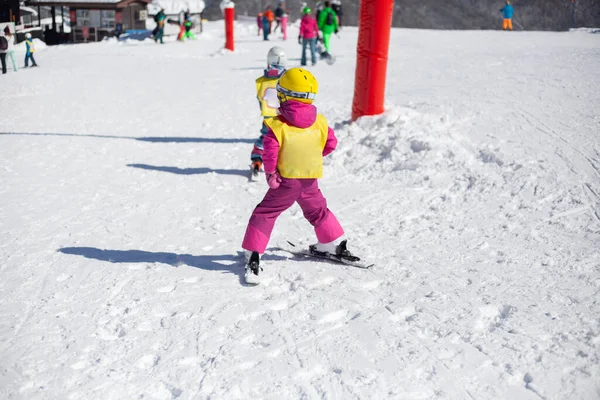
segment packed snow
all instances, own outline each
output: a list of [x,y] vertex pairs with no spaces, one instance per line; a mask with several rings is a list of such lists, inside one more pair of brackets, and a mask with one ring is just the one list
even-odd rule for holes
[[385,114],[350,123],[357,28],[345,28],[331,42],[338,62],[310,67],[321,85],[316,105],[336,130],[340,146],[326,161],[321,187],[330,207],[345,228],[350,250],[376,264],[372,271],[298,258],[276,248],[287,239],[307,246],[316,239],[297,205],[280,217],[264,260],[264,283],[254,287],[243,285],[243,260],[240,245],[250,213],[268,189],[265,182],[248,182],[249,156],[261,124],[253,80],[262,73],[268,49],[275,44],[287,49],[291,66],[300,65],[296,26],[291,28],[289,41],[261,41],[252,24],[236,24],[236,52],[225,52],[223,22],[208,23],[195,43],[115,42],[49,47],[35,56],[40,67],[0,76],[0,399],[296,399],[598,399],[600,393],[600,36],[586,33],[392,30]]

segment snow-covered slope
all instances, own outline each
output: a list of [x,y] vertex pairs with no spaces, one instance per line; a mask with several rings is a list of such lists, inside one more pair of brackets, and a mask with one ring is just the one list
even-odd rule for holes
[[600,394],[600,252],[600,71],[597,67],[600,45],[597,35],[574,33],[461,32],[393,30],[388,76],[387,113],[348,124],[354,79],[356,30],[346,29],[333,42],[338,63],[311,68],[321,84],[317,105],[336,130],[340,143],[337,151],[327,159],[321,188],[345,229],[352,250],[377,264],[371,272],[294,258],[274,248],[285,238],[307,244],[314,240],[311,228],[296,205],[279,219],[265,262],[266,283],[258,287],[243,286],[240,244],[249,215],[266,190],[264,182],[247,183],[248,156],[260,126],[253,81],[261,72],[269,46],[277,44],[288,50],[292,66],[300,63],[296,40],[260,42],[252,26],[237,25],[237,52],[223,52],[223,23],[211,23],[198,41],[190,43],[103,43],[49,48],[36,57],[41,67],[1,77],[0,196],[0,399],[28,399],[375,398],[420,399],[441,398],[596,399]]

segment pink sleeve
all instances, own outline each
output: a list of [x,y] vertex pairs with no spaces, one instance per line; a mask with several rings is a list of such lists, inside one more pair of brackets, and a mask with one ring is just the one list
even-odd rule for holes
[[265,173],[271,173],[275,172],[277,168],[278,156],[280,145],[278,141],[270,127],[268,131],[263,140],[263,145],[264,151],[262,156],[263,160],[263,165]]
[[[336,147],[338,142],[335,133],[331,127],[328,127],[328,135],[327,140],[325,146],[323,150],[323,156],[327,156],[328,155],[334,151]],[[266,147],[265,145],[265,149],[266,151]]]

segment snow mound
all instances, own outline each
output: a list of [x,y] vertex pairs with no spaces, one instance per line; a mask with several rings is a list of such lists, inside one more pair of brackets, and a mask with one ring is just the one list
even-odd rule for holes
[[[355,123],[341,123],[334,127],[339,140],[338,149],[324,162],[330,167],[328,171],[336,178],[343,179],[350,175],[356,182],[366,182],[384,179],[390,184],[399,184],[433,193],[428,200],[432,210],[439,212],[443,211],[459,219],[454,209],[469,210],[459,218],[469,218],[469,213],[478,208],[482,214],[490,212],[486,209],[491,199],[505,208],[534,210],[543,220],[555,220],[564,215],[581,212],[590,201],[595,189],[591,188],[587,197],[579,185],[560,185],[560,170],[543,159],[533,161],[522,159],[492,141],[476,143],[461,132],[466,130],[465,121],[454,119],[447,114],[422,113],[410,108],[395,107],[387,110],[383,115],[358,119]],[[563,226],[575,235],[582,228],[576,224]],[[598,213],[600,206],[592,203],[590,211]]]
[[466,146],[462,137],[453,135],[449,132],[452,125],[447,116],[420,113],[412,109],[399,107],[387,110],[382,116],[360,118],[355,124],[339,124],[335,127],[341,139],[339,147],[332,157],[332,162],[339,162],[359,178],[368,179],[388,173],[391,180],[403,180],[411,176],[433,175],[437,172],[460,168],[467,169],[467,165],[477,160],[479,151]]

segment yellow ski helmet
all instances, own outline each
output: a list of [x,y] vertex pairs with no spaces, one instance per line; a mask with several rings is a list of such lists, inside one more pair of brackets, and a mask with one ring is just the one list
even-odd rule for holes
[[282,103],[289,100],[293,100],[308,104],[312,104],[315,99],[318,92],[318,83],[315,77],[308,70],[301,68],[291,68],[284,72],[277,84],[278,100]]

